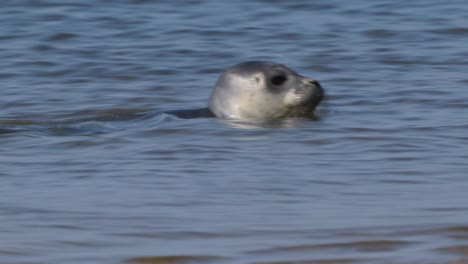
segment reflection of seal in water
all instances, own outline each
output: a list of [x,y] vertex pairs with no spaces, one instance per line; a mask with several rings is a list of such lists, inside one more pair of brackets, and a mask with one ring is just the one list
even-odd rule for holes
[[284,117],[311,117],[315,108],[319,103],[323,96],[323,89],[317,81],[299,75],[290,69],[283,65],[269,62],[250,61],[238,64],[230,68],[223,73],[218,80],[209,100],[209,109],[205,109],[193,110],[189,112],[183,111],[172,111],[171,113],[183,118],[190,118],[200,116],[213,116],[232,119],[270,119]]

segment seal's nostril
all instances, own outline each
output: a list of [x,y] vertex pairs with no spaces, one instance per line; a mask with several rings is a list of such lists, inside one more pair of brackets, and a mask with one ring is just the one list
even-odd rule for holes
[[320,83],[318,81],[314,80],[309,80],[309,83],[313,84],[317,86],[320,86]]

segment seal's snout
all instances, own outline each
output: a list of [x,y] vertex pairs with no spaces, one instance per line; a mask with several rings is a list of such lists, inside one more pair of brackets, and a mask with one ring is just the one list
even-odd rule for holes
[[314,88],[318,88],[316,89],[321,91],[319,92],[323,94],[323,89],[319,81],[315,80],[316,79],[307,78],[303,78],[302,83],[308,86],[314,86]]
[[319,81],[312,79],[307,78],[307,83],[313,86],[314,86],[314,91],[312,95],[313,97],[319,101],[324,97],[324,90],[322,86]]
[[314,108],[321,102],[324,97],[325,92],[322,86],[319,81],[313,79],[307,78],[304,81],[311,90],[310,96],[309,97],[307,101],[307,104],[313,108]]
[[317,105],[323,100],[323,99],[325,95],[325,92],[321,85],[320,85],[318,86],[317,87],[317,91],[315,97],[316,95]]
[[321,98],[319,99],[321,100],[324,96],[325,92],[323,88],[318,81],[315,81],[316,85],[317,93],[317,97]]

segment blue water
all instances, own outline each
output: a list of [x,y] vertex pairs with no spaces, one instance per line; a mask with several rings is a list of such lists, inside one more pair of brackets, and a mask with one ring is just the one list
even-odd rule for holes
[[[468,76],[468,25],[468,5],[462,1],[234,1],[38,1],[18,1],[0,1],[0,263],[172,263],[253,263],[257,264],[332,263],[468,263],[468,135]],[[291,118],[264,124],[208,118],[184,119],[164,113],[172,110],[205,107],[216,78],[229,66],[247,60],[267,60],[285,64],[305,76],[319,80],[326,91],[326,98],[317,110],[318,120]]]

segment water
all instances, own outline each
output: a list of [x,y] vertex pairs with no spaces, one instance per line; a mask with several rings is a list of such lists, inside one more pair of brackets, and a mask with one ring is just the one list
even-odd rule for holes
[[[468,164],[467,78],[468,6],[462,1],[293,1],[112,1],[18,1],[0,2],[0,195],[0,263],[256,263],[468,263]],[[320,80],[328,95],[318,110],[320,120],[290,119],[264,124],[233,122],[211,118],[183,119],[163,113],[171,110],[205,107],[213,84],[223,69],[244,60],[267,60],[286,64],[303,75]]]

